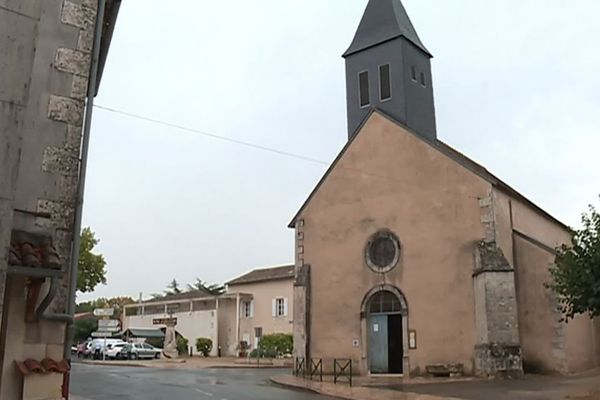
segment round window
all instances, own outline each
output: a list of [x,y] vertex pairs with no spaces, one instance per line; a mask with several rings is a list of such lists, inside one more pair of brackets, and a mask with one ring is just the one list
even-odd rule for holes
[[380,231],[371,237],[367,245],[366,252],[366,261],[368,266],[376,272],[386,272],[394,268],[398,264],[400,253],[400,246],[397,237],[392,233],[388,231]]

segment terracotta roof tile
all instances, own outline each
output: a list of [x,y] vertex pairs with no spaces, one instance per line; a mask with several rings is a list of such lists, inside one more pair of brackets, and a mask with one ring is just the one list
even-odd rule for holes
[[60,257],[52,243],[51,238],[45,235],[34,234],[21,231],[12,231],[9,256],[9,265],[40,268],[61,269],[62,266]]
[[288,265],[286,266],[282,266],[263,269],[256,269],[246,274],[227,282],[228,286],[243,284],[259,282],[275,280],[288,279],[294,278],[294,265]]
[[70,369],[68,362],[66,360],[56,361],[50,358],[46,358],[40,362],[33,359],[27,359],[23,362],[15,361],[16,368],[23,376],[27,376],[33,374],[62,373],[67,373]]

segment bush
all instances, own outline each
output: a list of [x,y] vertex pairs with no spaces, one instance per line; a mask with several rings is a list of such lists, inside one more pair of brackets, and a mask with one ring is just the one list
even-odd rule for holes
[[204,357],[208,357],[213,347],[213,343],[211,339],[207,338],[197,338],[196,343],[196,347],[197,351],[203,355]]
[[257,355],[259,355],[262,357],[267,357],[271,358],[280,357],[292,353],[293,349],[293,335],[289,334],[272,334],[270,335],[266,335],[262,337],[259,343]]
[[184,355],[188,354],[188,348],[189,340],[181,336],[180,336],[178,337],[177,338],[177,345],[176,343],[177,350],[180,355]]

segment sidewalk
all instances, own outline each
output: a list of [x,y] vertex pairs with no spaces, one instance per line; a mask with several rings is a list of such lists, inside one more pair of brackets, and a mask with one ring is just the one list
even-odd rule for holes
[[324,382],[312,381],[290,375],[283,375],[271,377],[271,382],[280,385],[291,388],[310,391],[327,396],[336,397],[349,400],[370,400],[374,399],[381,400],[462,400],[458,398],[436,396],[425,394],[420,394],[409,392],[400,392],[383,388],[368,386],[355,386],[351,387],[346,383],[340,383],[336,385],[330,381],[331,377],[324,377]]
[[372,399],[385,400],[437,400],[441,399],[484,400],[503,400],[507,399],[532,400],[600,400],[600,370],[570,377],[528,376],[524,379],[514,380],[477,380],[473,379],[453,380],[419,379],[412,380],[367,378],[363,377],[357,379],[353,388],[346,383],[333,384],[332,377],[324,377],[324,382],[306,380],[289,375],[277,376],[270,378],[273,383],[297,389],[307,390],[329,396],[352,400],[368,400]]

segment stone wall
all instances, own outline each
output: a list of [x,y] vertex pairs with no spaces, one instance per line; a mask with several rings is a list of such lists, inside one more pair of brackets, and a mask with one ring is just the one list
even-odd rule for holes
[[[48,357],[61,360],[66,324],[43,321],[28,324],[24,323],[25,283],[23,279],[11,278],[11,290],[1,297],[5,280],[2,272],[6,267],[7,246],[11,229],[47,234],[52,237],[65,268],[69,267],[83,121],[96,13],[96,0],[0,0],[0,70],[9,74],[9,78],[0,81],[0,299],[7,300],[1,310],[12,317],[3,319],[0,353],[0,398],[10,400],[21,398],[20,389],[22,382],[14,373],[13,360],[29,357],[40,359]],[[58,312],[66,311],[68,276],[67,272],[51,309]],[[45,296],[46,284],[40,296]]]
[[497,198],[492,190],[489,196],[479,200],[482,213],[481,222],[484,226],[485,232],[485,237],[475,245],[475,263],[473,277],[477,339],[474,355],[475,373],[484,376],[517,376],[522,374],[523,370],[519,331],[519,324],[515,277],[515,270],[496,241],[498,234],[497,229],[499,225],[497,219]]

